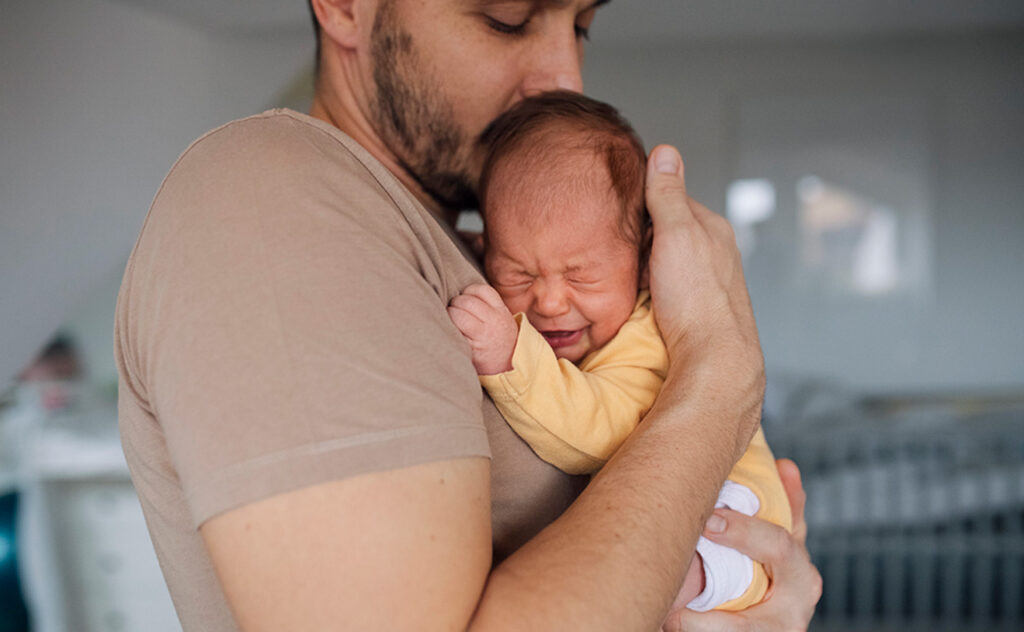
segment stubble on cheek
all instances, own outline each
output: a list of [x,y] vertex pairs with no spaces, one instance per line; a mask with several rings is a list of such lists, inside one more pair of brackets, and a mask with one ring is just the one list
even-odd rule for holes
[[386,2],[380,9],[371,39],[371,52],[374,63],[373,73],[377,91],[375,118],[382,138],[396,156],[401,166],[416,179],[427,193],[449,208],[470,208],[477,205],[475,177],[471,173],[472,156],[465,155],[474,149],[455,123],[455,114],[451,105],[440,93],[436,79],[425,72],[417,56],[412,37],[398,25],[393,2]]

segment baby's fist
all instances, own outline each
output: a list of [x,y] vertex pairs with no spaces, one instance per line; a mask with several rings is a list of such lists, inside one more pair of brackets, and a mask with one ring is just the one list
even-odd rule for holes
[[475,284],[469,286],[459,295],[452,300],[448,308],[449,317],[471,345],[473,363],[479,375],[491,375],[512,370],[511,362],[518,334],[518,325],[498,294],[491,286],[483,284]]

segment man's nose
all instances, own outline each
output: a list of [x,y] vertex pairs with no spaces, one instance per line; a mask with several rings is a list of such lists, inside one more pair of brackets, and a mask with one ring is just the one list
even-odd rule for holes
[[549,40],[540,46],[531,60],[522,84],[523,97],[529,97],[542,92],[561,89],[576,92],[582,92],[581,62],[577,39],[574,32],[571,38],[563,36],[556,41]]

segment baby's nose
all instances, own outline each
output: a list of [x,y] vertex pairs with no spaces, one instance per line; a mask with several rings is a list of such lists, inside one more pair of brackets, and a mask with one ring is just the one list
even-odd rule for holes
[[547,317],[553,317],[563,314],[568,311],[569,303],[566,290],[564,284],[556,282],[546,282],[541,284],[535,291],[535,309],[539,315]]

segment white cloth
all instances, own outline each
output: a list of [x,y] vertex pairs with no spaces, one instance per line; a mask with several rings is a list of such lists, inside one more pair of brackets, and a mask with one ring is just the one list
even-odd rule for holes
[[[705,590],[687,605],[689,609],[700,612],[705,612],[741,596],[749,587],[753,579],[753,561],[746,555],[738,551],[713,542],[701,536],[697,544],[697,551],[702,557],[705,576]],[[754,516],[760,507],[760,503],[756,495],[746,486],[727,480],[720,491],[715,508],[728,508],[750,516]]]

